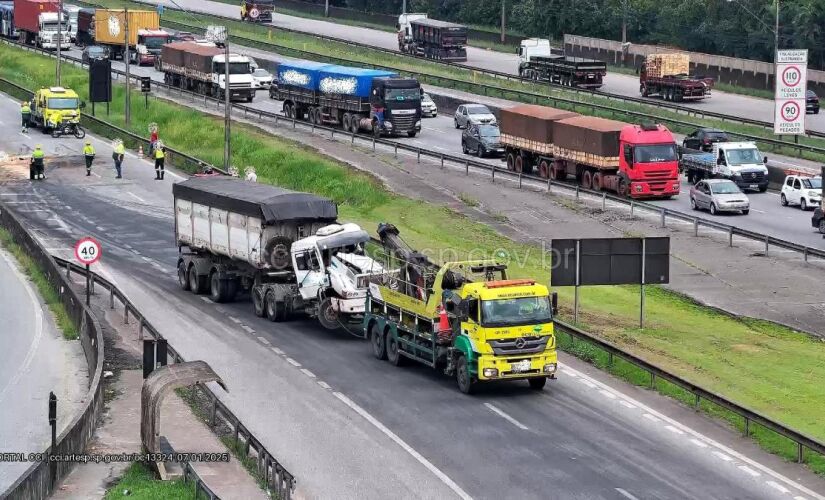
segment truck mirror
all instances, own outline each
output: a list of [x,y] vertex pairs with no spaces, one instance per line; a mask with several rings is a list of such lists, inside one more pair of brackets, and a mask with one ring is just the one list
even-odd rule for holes
[[558,314],[558,296],[557,292],[552,292],[551,295],[551,309],[552,313],[554,316]]
[[769,157],[765,156],[763,158],[763,163],[766,164],[768,163],[768,158]]
[[80,103],[79,107],[82,109],[84,109],[86,106],[86,102],[81,100]]

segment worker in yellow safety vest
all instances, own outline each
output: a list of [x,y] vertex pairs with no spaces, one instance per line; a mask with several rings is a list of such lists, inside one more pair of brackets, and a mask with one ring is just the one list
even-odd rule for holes
[[31,109],[28,101],[23,101],[21,104],[22,131],[22,132],[27,134],[28,129],[28,125],[30,120],[31,114]]
[[154,151],[155,164],[156,178],[155,180],[163,180],[164,176],[165,149],[166,148],[162,146],[158,146]]
[[125,148],[122,141],[118,141],[114,149],[113,156],[112,154],[115,165],[117,179],[122,179],[122,173],[121,169],[125,154]]
[[40,144],[38,144],[33,152],[31,157],[30,164],[30,180],[38,179],[45,179],[44,168],[44,159],[45,155]]
[[92,164],[95,156],[95,150],[90,141],[87,140],[84,145],[83,152],[85,160],[86,168],[86,176],[90,176]]

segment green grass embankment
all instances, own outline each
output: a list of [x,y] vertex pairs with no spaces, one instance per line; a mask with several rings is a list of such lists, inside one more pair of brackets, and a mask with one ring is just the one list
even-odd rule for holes
[[[817,438],[825,441],[825,396],[819,388],[825,376],[825,344],[784,327],[751,320],[739,320],[698,305],[659,288],[649,287],[647,306],[647,328],[638,330],[638,289],[634,287],[592,287],[581,290],[581,320],[585,328],[646,359],[697,384]],[[514,277],[533,277],[547,283],[549,276],[549,261],[538,247],[511,242],[489,227],[470,220],[449,209],[389,193],[371,177],[352,170],[294,142],[278,138],[245,124],[233,125],[233,165],[255,165],[259,181],[328,196],[338,202],[342,219],[356,222],[371,231],[382,221],[395,223],[407,241],[440,261],[469,257],[476,258],[506,256]],[[134,92],[131,130],[145,136],[148,122],[157,122],[164,143],[213,163],[222,164],[223,127],[220,119],[174,104],[152,99],[147,111]],[[0,76],[31,88],[52,83],[54,60],[0,45]],[[87,89],[86,71],[64,65],[64,83],[84,95]],[[123,89],[116,85],[109,120],[123,127]],[[562,345],[602,365],[601,356],[581,346],[571,346],[562,338]],[[559,290],[563,317],[569,318],[573,291],[566,289]],[[618,363],[616,373],[636,383],[648,383],[639,374]],[[825,472],[825,465],[819,457],[808,457],[808,463],[818,472]],[[760,434],[756,437],[770,449],[772,442]],[[790,457],[787,444],[783,444],[782,455]],[[662,392],[674,392],[662,386]]]
[[194,483],[181,480],[162,481],[156,478],[153,472],[144,464],[138,461],[129,466],[122,477],[105,492],[104,500],[111,500],[127,498],[137,500],[159,500],[195,498],[195,492]]

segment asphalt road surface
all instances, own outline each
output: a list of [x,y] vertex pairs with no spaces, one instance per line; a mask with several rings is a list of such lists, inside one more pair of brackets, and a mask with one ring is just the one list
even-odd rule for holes
[[[105,159],[92,178],[83,177],[79,159],[48,169],[49,179],[35,186],[43,193],[41,209],[66,226],[64,232],[27,213],[25,221],[44,238],[68,239],[77,234],[89,234],[102,240],[105,256],[104,269],[186,359],[205,359],[228,384],[227,404],[290,470],[300,470],[298,481],[312,492],[335,490],[338,498],[452,498],[727,498],[824,498],[825,485],[802,470],[770,457],[727,431],[725,445],[696,430],[699,426],[722,430],[689,411],[677,420],[670,416],[681,413],[679,406],[665,401],[658,410],[644,400],[653,396],[599,374],[585,375],[589,367],[564,355],[559,381],[552,381],[543,392],[534,392],[521,382],[487,386],[476,397],[461,396],[452,380],[419,366],[397,368],[373,358],[367,343],[344,332],[328,332],[306,318],[275,324],[255,316],[247,300],[219,306],[178,288],[174,270],[178,252],[173,240],[171,184],[181,178],[170,174],[164,182],[152,181],[149,165],[129,156],[124,180],[116,182]],[[28,192],[33,186],[25,180],[6,186],[10,192]],[[0,137],[0,148],[15,150],[19,144],[4,144],[12,135],[8,126]],[[17,109],[14,101],[1,99],[0,112],[11,115]],[[105,142],[97,141],[99,158],[108,159],[110,151]],[[79,150],[79,140],[63,139],[63,147]],[[48,151],[59,147],[50,141]]]
[[[325,35],[397,51],[398,47],[396,33],[280,14],[276,14],[272,25],[309,33]],[[773,122],[774,116],[774,102],[770,100],[716,91],[711,98],[684,105],[700,109],[745,118]],[[467,47],[467,66],[483,69],[517,74],[518,60],[516,53],[506,53],[471,47]],[[148,3],[161,4],[191,11],[222,15],[239,19],[239,6],[206,0],[147,0]],[[625,96],[640,97],[638,77],[608,71],[602,91]],[[810,130],[825,131],[825,114],[807,116],[807,126]]]
[[[764,193],[752,192],[746,193],[752,205],[752,210],[748,216],[725,214],[713,216],[703,211],[691,212],[689,201],[690,186],[683,177],[682,191],[680,195],[670,200],[652,201],[656,205],[678,210],[705,219],[709,219],[815,248],[825,249],[825,241],[811,225],[811,211],[804,212],[794,207],[781,207],[778,194],[770,192]],[[391,139],[402,143],[414,145],[429,151],[459,156],[463,155],[461,145],[461,130],[456,130],[451,115],[441,114],[434,118],[426,118],[422,120],[423,131],[414,140],[407,137]],[[267,89],[258,90],[251,107],[274,113],[281,113],[282,102],[269,99]],[[279,61],[287,59],[278,55],[245,47],[237,51],[255,58],[261,65],[269,61]],[[151,66],[140,66],[131,65],[131,74],[143,76],[151,76],[154,81],[163,81],[163,74],[154,70]],[[785,166],[794,164],[794,159],[772,155],[772,160]],[[489,158],[480,160],[492,165],[504,166],[500,158]],[[73,47],[67,54],[80,58],[81,51]],[[122,61],[112,61],[112,68],[124,70]],[[681,141],[681,137],[677,135],[677,141]]]
[[[79,343],[63,340],[46,306],[42,303],[32,284],[25,276],[12,256],[4,249],[0,248],[0,335],[0,438],[0,453],[41,453],[49,446],[51,433],[48,421],[48,408],[49,392],[53,391],[58,399],[58,435],[70,423],[82,406],[82,399],[86,393],[88,375],[84,356]],[[0,492],[4,491],[33,463],[29,461],[15,462],[3,460],[0,464]],[[0,195],[0,199],[18,210],[35,209],[25,198],[6,193]],[[27,212],[26,217],[36,217],[36,212]]]

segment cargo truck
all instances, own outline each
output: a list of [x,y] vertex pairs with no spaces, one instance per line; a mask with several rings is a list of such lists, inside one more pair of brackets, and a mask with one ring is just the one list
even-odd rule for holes
[[518,51],[519,62],[518,71],[520,77],[527,78],[538,81],[546,81],[562,85],[590,88],[600,88],[607,71],[606,62],[576,57],[566,57],[562,50],[551,47],[549,40],[533,38],[521,41]]
[[81,9],[81,7],[74,5],[64,4],[63,8],[65,15],[68,20],[70,33],[72,42],[76,41],[77,30],[78,20],[78,15]]
[[398,34],[399,50],[401,52],[420,57],[453,62],[463,62],[467,60],[466,48],[468,31],[466,27],[461,25],[427,18],[417,18],[413,15],[405,19],[405,23],[409,26],[401,26],[401,18],[399,18],[399,30]]
[[283,113],[290,118],[305,119],[318,125],[327,124],[340,126],[348,132],[357,133],[361,130],[370,131],[375,135],[406,135],[413,138],[421,129],[421,88],[417,79],[398,77],[396,73],[380,70],[355,68],[305,61],[279,63],[276,81],[270,89],[270,97],[283,101]]
[[128,22],[128,56],[131,62],[138,65],[153,64],[161,52],[162,46],[168,42],[170,37],[169,33],[161,29],[159,14],[155,11],[129,10],[95,9],[94,21],[88,29],[93,29],[95,43],[109,48],[110,57],[114,59],[123,58],[125,54],[127,20]]
[[370,283],[363,326],[364,334],[370,342],[374,356],[398,366],[409,360],[418,362],[456,378],[459,390],[468,394],[473,392],[478,383],[503,380],[527,380],[531,388],[541,391],[548,378],[556,378],[557,358],[553,319],[556,309],[556,294],[551,296],[545,286],[528,279],[508,279],[505,265],[492,260],[476,260],[438,265],[409,247],[401,238],[397,228],[390,224],[380,224],[378,232],[391,267],[399,266],[399,272],[390,287],[377,281]]
[[77,21],[74,44],[81,47],[95,44],[95,9],[91,8],[82,8],[77,14]]
[[755,143],[751,142],[722,142],[713,144],[712,152],[706,152],[694,150],[683,150],[679,163],[681,171],[685,172],[689,184],[694,184],[700,180],[710,178],[717,178],[728,179],[736,183],[741,190],[757,190],[761,192],[767,191],[769,182],[767,164],[768,158],[760,153]]
[[[163,45],[160,59],[155,61],[155,68],[164,73],[164,80],[166,84],[181,88],[192,92],[223,99],[225,88],[224,50],[209,42],[183,41]],[[252,102],[255,94],[254,80],[251,74],[249,60],[246,56],[229,53],[229,87],[230,99]]]
[[581,116],[574,113],[535,105],[522,105],[502,110],[500,122],[501,142],[505,147],[507,168],[513,171],[530,174],[535,167],[541,177],[564,181],[571,174],[584,189],[607,190],[635,198],[668,198],[679,194],[679,178],[677,149],[673,135],[665,126],[652,124],[634,125],[595,117]]
[[714,81],[712,78],[692,76],[689,75],[689,55],[680,53],[672,54],[649,54],[639,70],[640,80],[640,92],[643,97],[657,96],[665,100],[672,101],[699,100],[710,97]]
[[274,4],[274,0],[244,0],[241,2],[240,13],[240,17],[242,21],[253,22],[272,22],[273,18]]
[[[18,31],[21,42],[46,49],[57,49],[58,40],[60,40],[61,49],[68,49],[71,44],[71,39],[68,20],[62,13],[58,13],[58,3],[50,0],[14,0],[14,26]],[[58,28],[58,18],[60,18],[60,23]]]
[[0,2],[0,36],[7,38],[18,38],[19,33],[14,24],[14,7],[13,2],[8,1]]
[[372,279],[381,280],[392,275],[364,253],[364,244],[370,237],[357,224],[336,224],[337,208],[333,201],[313,195],[221,176],[192,177],[173,186],[175,214],[175,236],[180,253],[177,263],[180,288],[199,294],[208,292],[214,302],[230,302],[241,290],[250,292],[255,313],[275,321],[284,321],[292,314],[301,313],[317,318],[322,325],[331,329],[350,323],[360,324],[364,311],[368,284]]

